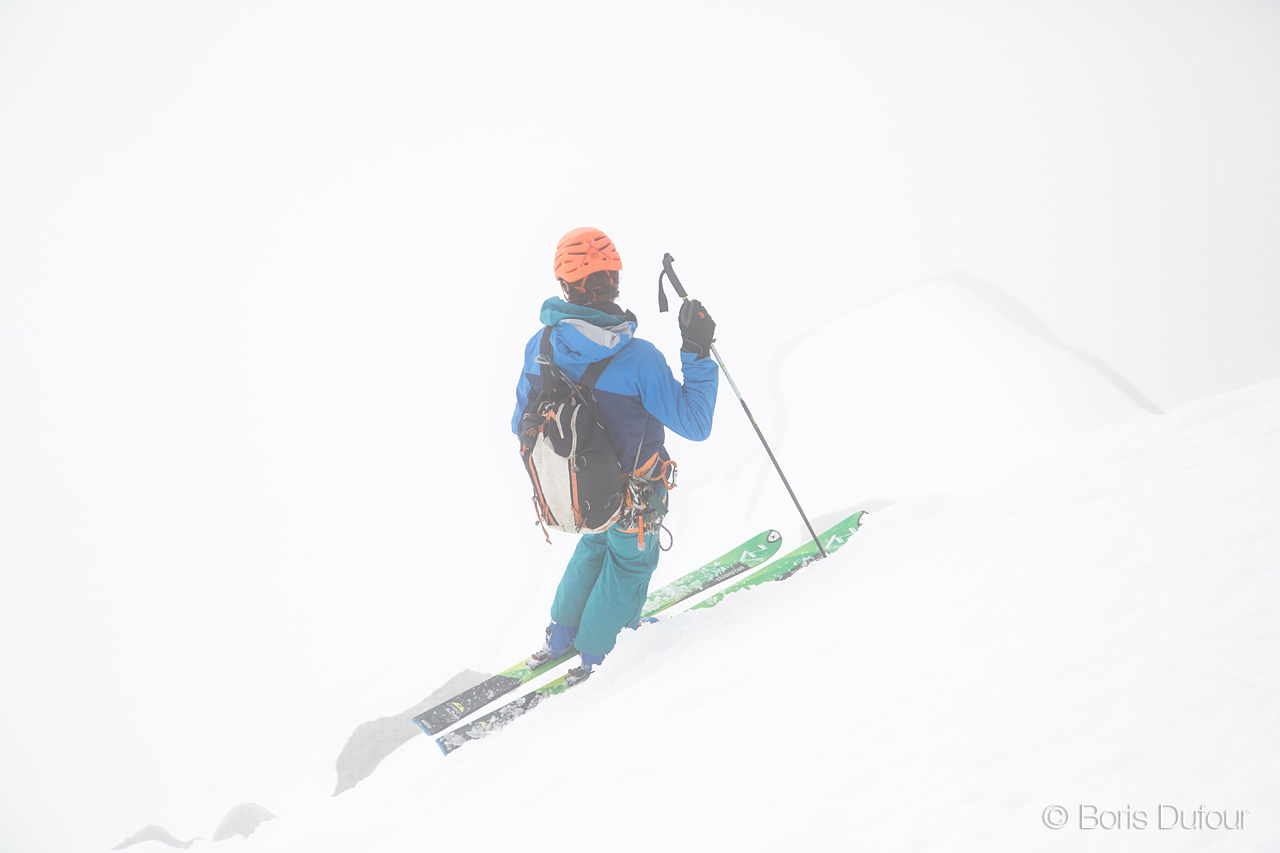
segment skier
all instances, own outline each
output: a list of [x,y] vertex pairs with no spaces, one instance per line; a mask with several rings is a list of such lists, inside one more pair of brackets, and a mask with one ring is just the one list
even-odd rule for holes
[[[709,356],[716,323],[697,300],[686,301],[680,312],[682,383],[677,381],[662,354],[650,342],[635,337],[636,316],[616,305],[622,262],[613,242],[597,228],[578,228],[563,235],[555,251],[554,270],[563,298],[551,297],[542,304],[540,320],[550,327],[554,363],[577,382],[590,363],[613,356],[594,386],[602,424],[624,469],[635,468],[628,484],[639,504],[653,507],[647,520],[626,512],[606,531],[581,536],[555,593],[543,647],[529,661],[532,667],[575,650],[581,663],[570,671],[570,682],[585,679],[613,648],[623,627],[637,627],[661,550],[658,539],[661,520],[666,513],[669,488],[674,486],[674,465],[664,445],[665,427],[690,440],[701,441],[710,435],[719,380],[718,365]],[[540,353],[542,330],[527,343],[511,429],[519,435],[522,414],[541,389]]]

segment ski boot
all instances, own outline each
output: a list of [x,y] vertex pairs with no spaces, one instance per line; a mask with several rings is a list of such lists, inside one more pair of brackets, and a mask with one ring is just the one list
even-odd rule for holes
[[532,655],[525,663],[531,669],[536,669],[550,662],[567,655],[573,653],[573,641],[578,629],[556,624],[554,621],[548,625],[543,647]]
[[584,681],[589,677],[593,670],[603,662],[605,656],[580,653],[580,661],[579,665],[570,669],[566,675],[564,683],[566,687],[571,687]]

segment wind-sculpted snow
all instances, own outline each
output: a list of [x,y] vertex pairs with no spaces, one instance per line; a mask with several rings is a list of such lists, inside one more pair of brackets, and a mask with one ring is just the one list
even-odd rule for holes
[[962,271],[956,271],[939,278],[963,288],[976,297],[984,301],[1012,323],[1078,359],[1090,368],[1105,377],[1122,393],[1130,398],[1142,409],[1153,414],[1160,414],[1160,409],[1130,381],[1112,366],[1091,353],[1063,342],[1052,331],[1047,324],[1005,290]]
[[247,838],[253,835],[263,823],[276,820],[276,816],[265,808],[255,803],[243,803],[233,808],[226,816],[215,831],[211,839],[216,842],[223,841],[238,836]]
[[[242,803],[229,811],[212,834],[212,840],[217,843],[238,836],[246,838],[253,835],[263,823],[276,820],[276,816],[257,803]],[[203,839],[197,837],[184,841],[178,839],[162,826],[152,824],[145,827],[123,841],[113,849],[119,850],[152,841],[179,849],[187,849]]]
[[180,849],[187,849],[200,839],[195,838],[184,841],[179,840],[163,827],[156,825],[148,825],[113,848],[117,850],[125,849],[135,845],[150,841],[154,841],[168,846]]

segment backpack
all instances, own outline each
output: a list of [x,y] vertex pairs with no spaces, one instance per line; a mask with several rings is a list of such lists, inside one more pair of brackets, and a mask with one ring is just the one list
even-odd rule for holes
[[544,328],[538,360],[543,388],[526,408],[520,420],[521,457],[534,489],[533,499],[545,536],[547,527],[575,534],[597,533],[609,528],[618,519],[623,503],[626,474],[601,423],[593,387],[613,356],[589,365],[578,384],[573,382],[552,360],[551,341],[552,325]]

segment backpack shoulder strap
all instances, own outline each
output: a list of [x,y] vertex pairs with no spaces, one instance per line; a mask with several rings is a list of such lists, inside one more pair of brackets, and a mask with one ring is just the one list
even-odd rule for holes
[[600,376],[612,360],[614,356],[613,355],[599,361],[591,363],[584,372],[580,380],[579,384],[582,389],[589,393],[594,391],[594,387]]
[[552,357],[551,336],[554,326],[544,326],[540,346],[540,357],[539,361],[540,371],[544,392],[550,392],[554,384],[554,379],[551,368],[552,364]]
[[[554,326],[545,326],[542,335],[540,350],[542,358],[541,369],[544,388],[550,388],[553,381],[551,375],[552,355],[551,336]],[[593,392],[595,385],[599,378],[614,356],[611,356],[588,365],[577,385],[588,393]]]

